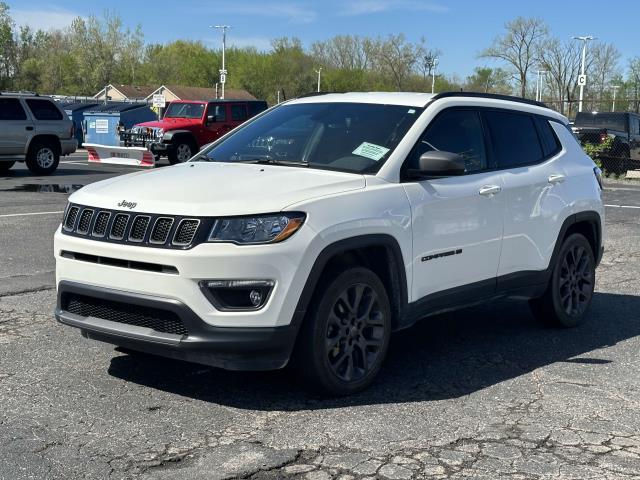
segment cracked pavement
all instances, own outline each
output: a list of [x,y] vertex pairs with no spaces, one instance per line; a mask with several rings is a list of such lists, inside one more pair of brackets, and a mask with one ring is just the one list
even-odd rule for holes
[[[83,339],[77,330],[58,325],[51,314],[55,301],[51,236],[60,216],[0,218],[0,466],[0,479],[255,479],[531,479],[640,479],[640,224],[640,210],[607,209],[606,253],[598,272],[597,289],[588,323],[574,330],[547,329],[534,321],[525,302],[506,300],[435,317],[393,336],[389,356],[377,382],[365,392],[345,399],[321,399],[307,393],[288,370],[257,373],[230,372],[187,363],[116,351],[112,346]],[[32,180],[18,172],[0,185],[0,207],[9,213],[49,211],[64,207],[66,194],[14,192],[10,187]],[[612,184],[605,193],[606,204],[640,205],[640,185]],[[61,183],[86,183],[102,176],[98,167],[63,167],[54,178]],[[106,176],[123,170],[106,171]]]

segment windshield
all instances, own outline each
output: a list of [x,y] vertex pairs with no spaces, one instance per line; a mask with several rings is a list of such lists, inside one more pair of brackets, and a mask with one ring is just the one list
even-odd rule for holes
[[248,161],[263,161],[276,164],[300,164],[311,167],[359,173],[375,173],[383,164],[423,110],[417,107],[356,103],[310,103],[280,106],[242,127],[218,144],[202,152],[198,159],[221,162]]
[[626,122],[626,115],[622,113],[583,113],[585,112],[577,114],[574,124],[574,127],[596,127],[605,128],[622,131],[627,131]]
[[204,112],[205,104],[199,103],[171,103],[167,109],[164,118],[201,118]]

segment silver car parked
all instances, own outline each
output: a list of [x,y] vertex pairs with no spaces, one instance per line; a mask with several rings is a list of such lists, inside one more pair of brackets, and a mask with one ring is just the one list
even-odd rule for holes
[[48,175],[56,170],[61,155],[67,155],[76,151],[77,147],[77,141],[74,137],[74,125],[61,108],[50,98],[31,93],[24,93],[2,92],[0,96],[0,174],[6,172],[18,161],[24,161],[31,172],[38,175]]

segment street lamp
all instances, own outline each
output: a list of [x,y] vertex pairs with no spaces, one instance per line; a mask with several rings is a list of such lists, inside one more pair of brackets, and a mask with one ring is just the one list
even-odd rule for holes
[[226,30],[232,27],[229,25],[216,25],[212,26],[209,26],[209,28],[222,29],[222,68],[219,70],[221,87],[221,98],[224,99],[225,97],[225,86],[227,71],[225,67],[225,61],[226,39]]
[[320,92],[321,80],[321,75],[322,67],[318,67],[320,68],[318,70],[314,70],[317,74],[317,92]]
[[438,58],[434,58],[433,60],[432,67],[432,80],[431,93],[434,94],[435,92],[435,82],[436,70],[438,62],[439,61]]
[[536,93],[536,101],[541,101],[542,99],[542,94],[543,84],[544,78],[547,72],[546,70],[538,70],[537,72]]
[[586,56],[587,42],[596,38],[597,37],[590,36],[574,36],[573,39],[579,40],[583,42],[582,54],[581,69],[581,74],[579,78],[578,83],[580,87],[579,108],[579,112],[582,112],[584,87],[586,85],[585,64]]
[[613,91],[613,94],[612,111],[615,112],[616,97],[618,89],[620,88],[620,85],[613,85],[610,87]]

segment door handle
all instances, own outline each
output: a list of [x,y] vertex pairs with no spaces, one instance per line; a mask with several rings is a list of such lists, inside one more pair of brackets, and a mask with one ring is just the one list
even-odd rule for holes
[[33,131],[34,129],[34,127],[32,126],[27,126],[24,128],[28,131]]
[[566,177],[562,174],[551,174],[548,178],[548,183],[554,185],[552,184],[556,184],[564,182]]
[[501,192],[502,188],[498,185],[488,185],[480,188],[479,193],[481,195],[486,196],[490,196]]

